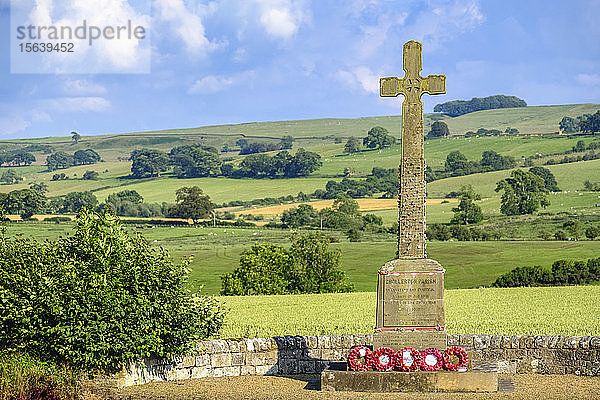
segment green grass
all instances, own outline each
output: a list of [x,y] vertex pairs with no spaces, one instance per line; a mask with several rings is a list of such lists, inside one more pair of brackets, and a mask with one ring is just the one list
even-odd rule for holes
[[[600,255],[600,241],[499,241],[477,242],[443,242],[433,241],[428,243],[428,256],[437,260],[446,268],[446,287],[450,289],[459,288],[470,288],[489,285],[500,275],[518,266],[540,265],[549,268],[552,262],[559,259],[572,259],[583,260]],[[151,227],[129,227],[141,233],[154,245],[166,247],[175,261],[179,262],[185,257],[193,255],[190,278],[195,288],[203,284],[202,293],[217,294],[220,288],[220,275],[233,270],[238,266],[240,253],[256,241],[265,241],[288,246],[287,231],[262,229],[203,228],[185,227]],[[394,258],[396,249],[395,235],[366,235],[363,242],[350,243],[341,232],[331,232],[341,243],[332,243],[330,247],[342,250],[342,267],[357,291],[374,291],[376,287],[377,271],[380,266]],[[19,234],[39,240],[55,238],[72,232],[73,224],[27,223],[13,223],[7,228],[10,235]]]
[[489,110],[480,111],[463,115],[458,117],[443,120],[448,124],[451,133],[463,133],[469,130],[475,131],[481,127],[488,129],[498,129],[503,131],[509,126],[518,129],[520,133],[550,133],[558,131],[558,123],[565,116],[575,117],[583,114],[594,113],[600,108],[599,104],[576,104],[572,105],[534,106],[529,107]]
[[[447,155],[452,151],[458,150],[470,160],[480,160],[484,151],[493,150],[504,155],[509,155],[519,159],[540,153],[541,154],[562,153],[572,149],[578,140],[583,140],[586,144],[599,139],[590,136],[569,138],[564,136],[546,137],[503,136],[501,137],[484,137],[476,138],[452,137],[425,141],[425,156],[427,164],[435,170],[443,169]],[[356,174],[370,174],[373,167],[397,168],[400,159],[401,145],[395,145],[387,149],[363,151],[352,155],[343,154],[343,144],[336,149],[332,149],[328,152],[322,152],[318,149],[314,150],[324,155],[324,164],[317,173],[326,175],[339,174],[347,167],[353,168]]]
[[[600,286],[574,286],[569,287],[485,289],[445,290],[445,313],[448,332],[454,334],[469,334],[596,335],[600,335]],[[368,334],[372,333],[375,325],[376,294],[372,292],[357,293],[275,296],[220,297],[229,310],[221,337],[270,337],[278,335]]]
[[[459,190],[461,186],[468,184],[472,185],[475,191],[483,197],[491,197],[500,196],[495,191],[496,183],[510,175],[510,170],[503,170],[491,172],[475,174],[457,177],[453,177],[431,182],[427,184],[427,192],[429,197],[436,198],[440,198],[449,192]],[[594,182],[600,180],[600,160],[592,160],[580,162],[546,166],[555,175],[559,188],[564,191],[579,191],[583,190],[583,181],[590,180]]]
[[[390,116],[356,119],[329,119],[241,124],[116,135],[84,136],[78,144],[73,144],[70,137],[3,141],[1,145],[5,149],[30,143],[49,143],[58,151],[72,152],[90,147],[96,149],[106,162],[90,166],[81,166],[48,173],[42,164],[46,156],[36,152],[38,164],[27,167],[15,167],[18,173],[25,176],[26,181],[13,185],[0,185],[0,193],[23,188],[34,182],[46,182],[49,187],[48,196],[63,195],[71,191],[93,190],[102,202],[110,193],[126,189],[135,189],[149,202],[173,202],[175,190],[183,186],[198,185],[217,202],[279,196],[322,189],[328,180],[339,179],[345,167],[352,167],[358,177],[369,174],[373,167],[397,168],[400,158],[400,146],[396,145],[387,149],[361,152],[354,155],[343,155],[344,141],[335,145],[332,137],[364,136],[373,125],[384,125],[395,137],[400,135],[401,117]],[[141,181],[122,178],[130,174],[130,161],[116,161],[127,157],[134,148],[149,147],[167,151],[174,146],[199,142],[219,147],[224,143],[233,144],[243,133],[250,141],[255,136],[277,138],[287,134],[295,137],[294,150],[303,147],[322,154],[323,167],[307,178],[274,180],[234,180],[219,178],[176,179],[169,175],[157,179]],[[565,136],[510,136],[471,138],[455,137],[426,141],[426,162],[435,169],[441,168],[449,151],[459,150],[472,160],[479,159],[484,150],[492,150],[519,158],[540,153],[563,152],[572,148],[579,139],[587,143],[600,138],[590,136],[569,138]],[[586,104],[571,106],[529,107],[520,109],[486,110],[454,118],[442,117],[456,132],[466,129],[476,130],[484,121],[487,128],[500,127],[506,124],[515,127],[534,125],[543,131],[553,131],[550,126],[555,126],[563,115],[578,115],[596,110],[600,105]],[[493,191],[496,182],[506,176],[507,170],[492,173],[453,178],[431,183],[428,188],[430,197],[438,197],[467,183],[473,184],[484,197],[498,196]],[[563,190],[581,189],[584,180],[599,181],[600,177],[597,172],[600,160],[588,162],[551,166]],[[100,179],[96,181],[84,181],[79,179],[86,170],[99,171]],[[50,180],[53,174],[65,172],[71,179],[55,182]],[[446,210],[441,208],[433,222],[445,217]],[[568,206],[576,208],[587,205],[578,201]],[[242,157],[227,153],[237,164]],[[426,115],[426,129],[432,118]]]

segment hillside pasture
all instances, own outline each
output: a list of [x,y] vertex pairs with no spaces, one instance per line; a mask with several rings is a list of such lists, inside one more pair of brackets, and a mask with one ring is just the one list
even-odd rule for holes
[[[600,255],[600,241],[498,241],[476,242],[446,242],[430,241],[427,246],[428,256],[439,261],[446,269],[446,288],[470,288],[489,285],[500,275],[518,266],[541,265],[549,269],[552,262],[561,259],[585,260]],[[174,260],[178,262],[192,255],[190,279],[195,290],[203,285],[202,293],[217,294],[220,288],[220,275],[231,271],[238,266],[240,254],[254,243],[264,241],[288,246],[291,231],[259,228],[236,229],[223,227],[212,228],[190,227],[150,227],[142,224],[128,228],[132,233],[139,232],[154,246],[162,246],[168,249]],[[340,243],[332,243],[330,247],[342,250],[342,267],[357,291],[375,291],[378,267],[395,257],[396,234],[367,234],[361,242],[348,242],[343,232],[325,232],[338,239]],[[38,240],[51,239],[73,232],[73,223],[58,224],[22,222],[8,224],[8,235],[18,234]]]

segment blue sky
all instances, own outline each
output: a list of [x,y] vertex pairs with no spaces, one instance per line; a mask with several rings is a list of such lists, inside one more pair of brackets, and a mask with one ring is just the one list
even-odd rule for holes
[[[388,0],[215,0],[153,0],[147,12],[139,15],[149,28],[150,48],[150,73],[11,74],[11,53],[10,1],[0,1],[0,139],[66,135],[74,130],[83,135],[118,133],[232,123],[332,117],[347,118],[400,114],[400,99],[380,98],[378,94],[378,77],[402,75],[402,44],[410,39],[423,42],[423,74],[447,74],[447,95],[423,97],[427,113],[439,102],[498,94],[515,95],[534,105],[600,103],[600,2],[596,0],[553,1],[475,0],[392,1]],[[76,18],[104,7],[111,11],[128,9],[127,0],[88,0],[90,6],[69,17]],[[100,48],[95,56],[107,62],[134,62],[142,57],[134,49],[115,57]],[[50,19],[62,3],[63,13],[70,13],[72,0],[37,0],[47,6]]]

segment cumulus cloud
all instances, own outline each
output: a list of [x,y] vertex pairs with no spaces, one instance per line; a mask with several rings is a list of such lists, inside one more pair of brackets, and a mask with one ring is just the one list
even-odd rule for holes
[[337,71],[335,75],[336,79],[354,89],[361,89],[366,92],[375,94],[379,94],[379,78],[380,74],[373,73],[368,67],[360,66],[350,71],[342,70]]
[[24,130],[30,126],[31,122],[27,120],[22,116],[12,116],[10,117],[0,117],[0,136],[4,136],[11,135],[18,133]]
[[99,96],[104,95],[108,92],[105,87],[101,85],[88,80],[82,79],[66,79],[63,84],[63,90],[67,95],[76,96],[87,96],[94,95]]
[[440,45],[445,41],[475,28],[484,22],[485,18],[479,6],[479,0],[454,0],[450,1],[432,1],[429,8],[419,13],[414,23],[409,30],[410,35],[417,40],[423,42],[427,48],[431,49]]
[[259,6],[261,10],[260,15],[260,22],[268,35],[276,39],[288,39],[294,36],[302,23],[308,21],[308,15],[307,8],[305,8],[302,1],[282,0],[257,0]]
[[[150,20],[149,10],[138,10],[133,8],[127,0],[80,1],[52,0],[36,0],[35,3],[30,1],[30,7],[19,7],[14,13],[23,12],[27,15],[14,14],[13,20],[24,25],[31,24],[35,26],[54,26],[62,33],[61,27],[70,27],[72,32],[86,23],[86,38],[82,39],[67,36],[62,40],[52,42],[73,43],[73,52],[48,52],[39,54],[39,63],[32,63],[28,57],[20,62],[18,58],[12,63],[16,72],[68,73],[150,72],[150,45],[148,36],[142,39],[136,38],[135,35],[123,34],[116,38],[117,28],[130,25],[134,28],[140,26],[145,30],[149,30]],[[93,26],[101,32],[110,27],[107,32],[113,32],[113,40],[100,37],[90,45],[90,26]]]
[[596,86],[600,85],[600,75],[598,74],[587,74],[581,73],[576,76],[577,81],[587,86]]
[[375,25],[361,25],[360,29],[362,33],[362,37],[357,44],[357,54],[360,59],[366,59],[373,56],[374,53],[384,44],[388,37],[388,33],[392,27],[404,25],[405,21],[408,16],[408,12],[403,12],[391,16],[383,12]]
[[168,22],[171,28],[175,33],[183,42],[186,48],[190,53],[198,55],[205,55],[225,45],[225,43],[218,43],[207,38],[202,18],[213,13],[216,9],[216,3],[211,3],[207,6],[200,6],[196,9],[186,6],[183,0],[155,0],[155,10],[157,17]]
[[78,112],[101,112],[107,110],[111,104],[108,100],[102,97],[94,96],[87,97],[63,97],[44,100],[42,102],[44,108],[59,112],[69,113]]
[[247,80],[252,78],[254,75],[254,71],[247,71],[227,76],[223,75],[209,75],[195,81],[191,87],[187,91],[188,94],[210,94],[224,91],[235,85],[242,83]]

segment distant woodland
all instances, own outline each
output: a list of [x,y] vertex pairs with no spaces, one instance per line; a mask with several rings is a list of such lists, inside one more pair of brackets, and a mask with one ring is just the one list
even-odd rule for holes
[[456,100],[439,104],[434,107],[434,112],[439,112],[454,117],[476,111],[492,109],[505,108],[525,107],[528,105],[525,101],[514,96],[496,95],[482,98],[473,98],[467,101],[463,100]]

